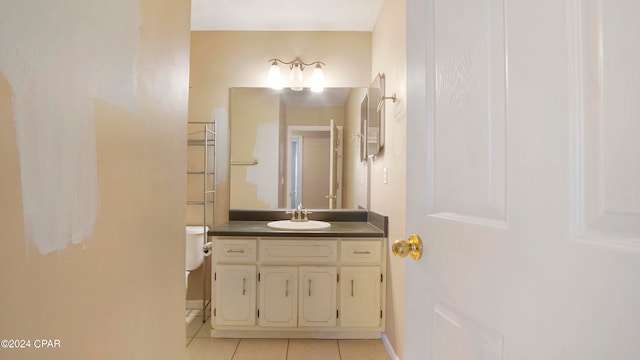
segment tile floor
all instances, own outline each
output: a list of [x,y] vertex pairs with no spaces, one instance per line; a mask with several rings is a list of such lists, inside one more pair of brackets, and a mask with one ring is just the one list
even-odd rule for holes
[[[186,329],[187,359],[192,360],[304,360],[389,360],[386,350],[381,340],[326,340],[304,339],[219,339],[210,337],[210,330],[208,321],[203,324],[203,314],[201,310],[187,310],[186,319]],[[204,317],[208,319],[208,310]]]

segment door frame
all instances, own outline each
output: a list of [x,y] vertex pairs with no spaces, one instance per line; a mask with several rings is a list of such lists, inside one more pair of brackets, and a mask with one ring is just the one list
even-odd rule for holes
[[[312,132],[314,131],[331,133],[331,126],[313,125],[291,125],[287,127],[287,159],[291,159],[291,141],[294,136],[292,132],[299,131]],[[343,162],[342,155],[343,151],[342,142],[343,126],[336,126],[338,131],[339,151],[336,157],[337,162],[337,169],[338,189],[337,194],[340,200],[337,203],[337,209],[341,208],[342,204],[341,200],[342,192],[342,182]],[[286,204],[290,204],[291,200],[291,185],[290,181],[291,177],[291,169],[289,160],[286,161],[286,187],[287,199]],[[301,143],[305,140],[303,139]]]

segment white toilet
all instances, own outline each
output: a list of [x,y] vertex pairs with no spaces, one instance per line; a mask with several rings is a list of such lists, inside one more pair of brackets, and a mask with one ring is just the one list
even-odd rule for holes
[[198,268],[203,264],[204,258],[203,247],[205,234],[208,230],[208,227],[198,226],[186,226],[186,260],[185,283],[185,291],[188,287],[188,279],[190,272]]

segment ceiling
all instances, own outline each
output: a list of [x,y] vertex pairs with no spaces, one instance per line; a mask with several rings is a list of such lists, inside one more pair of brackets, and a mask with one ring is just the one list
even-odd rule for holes
[[192,0],[191,30],[197,31],[352,31],[372,31],[384,0],[227,0]]

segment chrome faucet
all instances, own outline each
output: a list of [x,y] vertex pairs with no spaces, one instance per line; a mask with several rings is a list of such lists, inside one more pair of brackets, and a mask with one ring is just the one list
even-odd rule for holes
[[308,221],[308,215],[310,212],[303,208],[301,203],[293,210],[284,212],[287,214],[292,214],[292,216],[291,221],[295,222],[299,222]]
[[302,220],[302,205],[301,203],[297,206],[296,211],[296,215],[298,220]]

